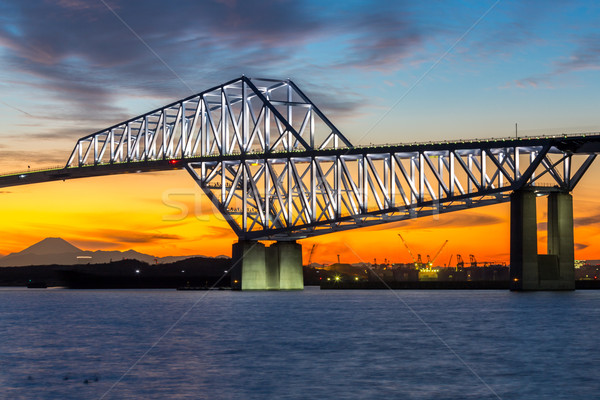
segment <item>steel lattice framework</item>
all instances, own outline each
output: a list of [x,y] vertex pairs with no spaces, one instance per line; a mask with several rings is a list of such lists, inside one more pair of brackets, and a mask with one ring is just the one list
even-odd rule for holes
[[326,233],[476,207],[508,201],[510,192],[528,187],[541,193],[572,190],[596,157],[595,153],[583,155],[574,165],[574,153],[569,149],[576,141],[575,137],[496,141],[469,143],[444,143],[375,147],[360,147],[293,154],[266,155],[259,157],[251,155],[237,159],[191,162],[185,166],[203,190],[223,214],[238,235],[246,239],[297,239]]
[[237,79],[140,116],[79,139],[66,166],[81,166],[211,156],[241,155],[255,152],[270,153],[280,151],[288,152],[314,149],[337,148],[341,145],[352,146],[349,142],[311,101],[307,98],[293,82],[241,77]]
[[354,147],[291,80],[251,79],[242,77],[82,138],[77,142],[65,169],[0,177],[0,187],[53,180],[131,172],[139,172],[185,168],[226,219],[240,239],[292,240],[343,230],[505,202],[512,191],[528,188],[543,194],[552,191],[572,191],[600,152],[600,134],[586,134],[360,147]]

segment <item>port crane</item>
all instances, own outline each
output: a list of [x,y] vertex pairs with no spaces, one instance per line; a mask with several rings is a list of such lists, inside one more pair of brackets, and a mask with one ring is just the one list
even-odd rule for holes
[[410,255],[413,261],[414,265],[414,266],[418,268],[422,266],[422,261],[421,256],[422,255],[418,254],[418,259],[415,258],[410,248],[403,237],[399,232],[398,235],[401,239],[403,243]]
[[306,265],[310,266],[312,262],[312,258],[317,244],[313,244],[310,251],[308,260],[308,264]]
[[435,255],[431,261],[428,260],[428,266],[431,267],[433,266],[433,264],[438,257],[441,252],[448,242],[448,240],[446,240],[442,245]]
[[453,256],[453,254],[451,254],[451,255],[448,262],[447,267],[449,268],[451,267],[451,263]]
[[469,255],[470,261],[470,266],[473,267],[477,267],[477,261],[474,255],[472,254]]
[[[399,232],[398,234],[410,255],[416,268],[421,268],[424,264],[421,257],[421,254],[417,254],[417,258],[415,259],[414,255],[407,243],[403,237]],[[448,242],[447,239],[442,245],[433,258],[426,254],[427,259],[427,263],[425,265],[429,268],[433,267],[433,264],[440,254],[441,252]]]
[[464,267],[464,261],[461,255],[459,254],[457,254],[456,257],[457,262],[456,267],[459,268],[459,267],[462,268]]

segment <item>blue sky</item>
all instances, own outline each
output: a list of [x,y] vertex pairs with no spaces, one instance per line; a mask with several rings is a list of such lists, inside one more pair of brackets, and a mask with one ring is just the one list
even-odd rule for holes
[[293,79],[354,144],[403,142],[468,137],[493,137],[513,135],[515,121],[523,134],[589,131],[600,131],[599,95],[600,43],[600,6],[597,2],[537,1],[328,1],[181,1],[167,5],[164,1],[78,0],[3,1],[0,10],[0,169],[8,170],[65,163],[76,138],[241,75]]

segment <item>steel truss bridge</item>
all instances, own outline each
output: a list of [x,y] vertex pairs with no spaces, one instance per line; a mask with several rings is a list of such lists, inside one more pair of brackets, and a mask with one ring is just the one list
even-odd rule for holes
[[553,191],[571,192],[600,152],[600,133],[516,138],[452,141],[371,146],[353,146],[308,97],[290,80],[253,79],[242,77],[79,139],[64,168],[0,176],[0,187],[95,176],[140,172],[185,169],[226,219],[241,240],[294,240],[327,233],[506,202],[511,192],[527,188],[546,194]]

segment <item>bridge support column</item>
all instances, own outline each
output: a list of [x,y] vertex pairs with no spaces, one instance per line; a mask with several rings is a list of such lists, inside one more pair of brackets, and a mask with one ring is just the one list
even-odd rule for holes
[[281,290],[300,290],[304,289],[302,263],[302,246],[295,242],[282,242],[273,243],[268,249],[270,256],[268,258],[278,272],[277,274],[279,278],[278,287]]
[[568,193],[562,193],[556,192],[550,194],[548,200],[548,254],[555,255],[557,258],[558,269],[557,273],[558,277],[554,283],[556,285],[555,289],[571,290],[575,290],[574,261],[574,240],[573,217],[573,205],[572,196]]
[[232,251],[232,261],[235,265],[232,271],[232,288],[238,290],[303,290],[302,256],[301,245],[295,242],[277,242],[268,247],[256,241],[247,241],[241,240],[233,244]]
[[567,193],[553,192],[548,195],[548,254],[537,254],[536,193],[530,190],[520,190],[511,194],[511,255],[510,268],[511,290],[574,290],[574,253],[572,196]]
[[232,288],[239,290],[263,290],[267,289],[266,253],[264,244],[256,241],[249,241],[241,240],[233,244],[232,251],[232,262],[234,266],[231,272]]

